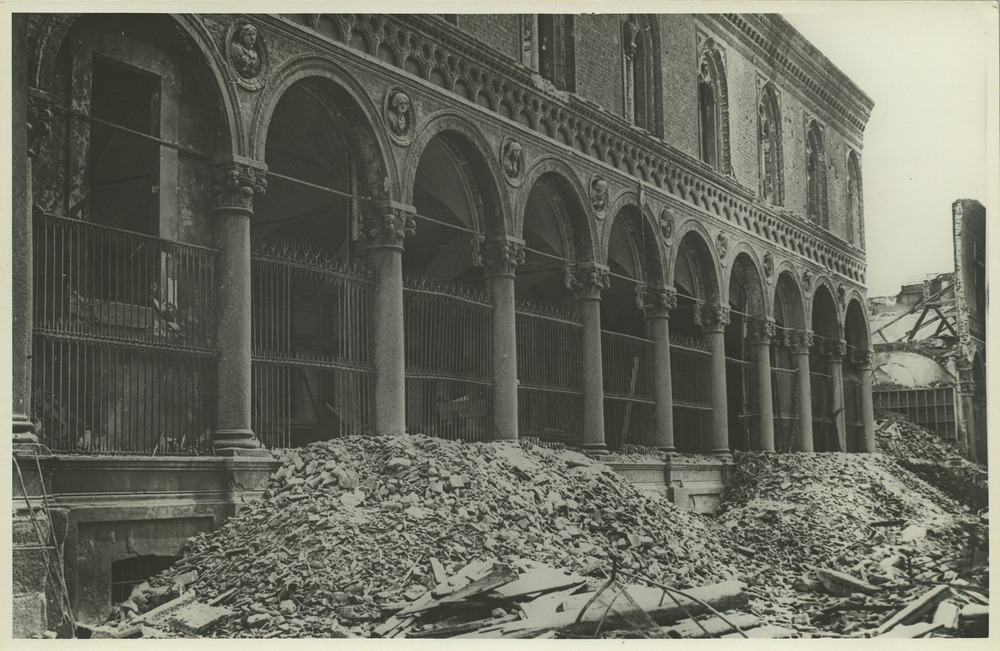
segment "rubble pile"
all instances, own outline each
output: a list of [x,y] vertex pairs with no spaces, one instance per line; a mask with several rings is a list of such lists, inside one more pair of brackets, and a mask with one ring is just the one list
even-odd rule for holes
[[904,459],[918,459],[938,462],[961,456],[958,451],[935,434],[913,423],[904,416],[895,412],[881,411],[876,414],[876,450],[884,454]]
[[279,452],[282,465],[272,478],[264,500],[249,505],[217,531],[190,539],[186,557],[152,583],[169,585],[184,573],[198,573],[192,585],[204,602],[221,598],[236,613],[216,630],[223,636],[366,636],[401,603],[411,603],[440,583],[435,574],[450,576],[474,560],[492,559],[499,563],[538,562],[584,576],[604,577],[612,567],[638,571],[680,589],[736,579],[738,571],[725,560],[732,556],[724,533],[713,522],[641,493],[606,466],[576,452],[522,446],[516,443],[467,443],[408,435],[396,437],[348,437]]
[[975,568],[974,550],[986,541],[986,522],[882,454],[796,454],[778,455],[744,454],[738,458],[736,475],[717,519],[735,535],[739,549],[754,557],[760,573],[742,578],[751,584],[750,612],[768,615],[774,623],[791,625],[801,633],[820,630],[828,634],[859,634],[875,628],[882,616],[912,599],[915,593],[933,582],[975,584],[984,578]]

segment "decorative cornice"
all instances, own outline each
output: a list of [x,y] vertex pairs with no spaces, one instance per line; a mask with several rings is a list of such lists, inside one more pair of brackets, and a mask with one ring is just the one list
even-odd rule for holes
[[730,323],[731,318],[730,307],[718,304],[702,304],[699,312],[702,328],[706,332],[715,332],[724,331],[726,325]]
[[750,343],[768,344],[775,337],[777,329],[775,319],[764,317],[751,317],[746,321],[747,337]]
[[660,318],[669,317],[670,311],[677,307],[677,292],[672,288],[661,285],[644,285],[638,297],[637,302],[647,318]]
[[595,263],[573,263],[565,269],[565,284],[577,300],[599,300],[602,291],[610,286],[610,279],[609,270],[606,266]]
[[262,195],[266,193],[267,182],[265,177],[267,166],[261,162],[234,155],[216,157],[212,162],[212,171],[214,206],[215,211],[240,212],[253,215],[253,200],[255,195]]
[[401,249],[405,239],[411,238],[416,235],[415,208],[398,202],[386,200],[365,202],[362,208],[362,234],[371,248],[385,247]]

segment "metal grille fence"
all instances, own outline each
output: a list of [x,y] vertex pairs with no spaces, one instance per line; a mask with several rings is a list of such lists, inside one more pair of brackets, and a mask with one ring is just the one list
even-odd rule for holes
[[873,391],[874,408],[897,412],[904,415],[910,420],[948,441],[954,441],[957,437],[957,425],[955,411],[955,392],[953,387],[940,387],[903,389],[894,390],[884,389]]
[[251,259],[253,315],[252,328],[252,428],[266,446],[274,448],[294,446],[345,435],[370,433],[373,429],[374,409],[374,369],[372,359],[372,307],[374,283],[370,269],[363,263],[328,258],[324,252],[299,245],[267,242],[255,243]]
[[846,375],[844,381],[845,423],[847,452],[857,452],[863,450],[864,436],[864,423],[863,419],[861,381]]
[[675,447],[679,452],[694,453],[700,451],[703,441],[708,441],[714,423],[711,397],[711,355],[703,341],[671,334],[671,369]]
[[729,435],[731,448],[739,450],[755,450],[760,448],[760,415],[756,406],[758,388],[754,363],[749,361],[726,357],[728,400],[729,408],[737,414],[738,426],[735,431],[730,427]]
[[33,355],[33,411],[40,424],[40,440],[56,452],[187,454],[208,449],[214,418],[217,353],[215,349],[214,294],[216,251],[73,219],[37,214],[34,220]]
[[489,441],[493,407],[492,346],[492,304],[484,290],[463,285],[439,283],[419,277],[404,277],[404,308],[406,387],[406,419],[409,430],[439,437],[472,441]]
[[839,451],[839,445],[833,413],[833,384],[832,377],[826,374],[813,371],[810,374],[811,401],[812,405],[814,450],[818,452]]
[[651,364],[653,343],[646,339],[606,331],[602,331],[602,352],[605,435],[607,444],[612,451],[620,450],[626,444],[647,447],[655,447],[655,421],[656,407],[653,393]]
[[520,438],[551,446],[581,447],[583,424],[582,355],[582,326],[578,314],[523,302],[518,304],[516,316],[517,358],[519,383],[518,394],[518,425]]
[[798,427],[798,382],[796,370],[780,368],[772,368],[772,400],[774,415],[775,447],[776,451],[785,452],[794,451],[796,444],[796,434]]

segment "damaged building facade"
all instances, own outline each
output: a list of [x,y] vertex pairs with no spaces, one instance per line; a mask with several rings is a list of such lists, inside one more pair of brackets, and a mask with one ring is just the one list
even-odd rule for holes
[[36,15],[15,15],[14,138],[14,171],[14,439],[40,455],[39,474],[61,516],[51,518],[63,536],[68,600],[92,614],[129,580],[126,560],[176,556],[185,537],[217,523],[257,492],[273,463],[266,450],[338,436],[414,432],[473,441],[522,439],[604,453],[641,448],[725,458],[732,450],[873,451],[874,433],[866,295],[861,150],[872,100],[777,15]]

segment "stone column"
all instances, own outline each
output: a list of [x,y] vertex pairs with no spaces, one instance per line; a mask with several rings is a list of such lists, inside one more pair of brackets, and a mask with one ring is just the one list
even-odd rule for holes
[[494,385],[492,440],[516,440],[518,436],[518,387],[516,341],[515,270],[525,261],[524,240],[501,236],[487,240],[483,254],[483,265],[489,284],[493,309],[492,328],[492,365]]
[[730,455],[730,447],[728,437],[728,406],[724,335],[725,327],[730,321],[730,307],[717,304],[703,304],[700,311],[702,326],[711,355],[713,422],[712,432],[709,441],[703,442],[703,449],[705,453],[721,456]]
[[826,342],[826,353],[832,384],[832,403],[833,415],[838,443],[840,451],[847,452],[845,401],[843,386],[843,367],[842,363],[843,357],[846,353],[846,340]]
[[653,388],[653,395],[656,407],[655,426],[655,445],[657,449],[668,454],[675,451],[672,410],[672,382],[670,352],[669,319],[670,311],[677,306],[677,294],[673,288],[660,285],[646,285],[643,290],[640,306],[645,313],[647,333],[653,344],[652,374]]
[[375,274],[376,284],[374,299],[374,356],[376,375],[375,398],[375,427],[378,435],[397,435],[405,433],[405,362],[402,257],[404,240],[415,235],[415,208],[393,201],[384,200],[371,202],[364,206],[364,221],[363,228]]
[[963,455],[970,461],[976,461],[975,434],[977,427],[974,398],[975,392],[975,383],[971,380],[960,380],[956,385],[956,400],[960,403],[956,413],[961,413],[957,429],[957,444]]
[[252,318],[251,289],[250,230],[254,196],[263,194],[266,189],[266,164],[236,155],[226,155],[213,159],[213,182],[216,242],[220,252],[216,274],[217,345],[221,353],[218,366],[218,390],[217,423],[211,439],[216,454],[236,455],[262,447],[251,429],[251,322]]
[[862,448],[863,452],[876,452],[875,427],[872,391],[873,387],[873,371],[871,361],[871,351],[856,351],[855,356],[856,369],[861,381],[861,407],[864,437]]
[[582,367],[584,400],[583,413],[584,419],[583,448],[591,454],[606,454],[608,450],[605,442],[603,391],[603,371],[601,337],[600,302],[601,291],[610,286],[608,267],[595,263],[575,264],[567,271],[566,284],[578,302],[582,318],[583,334]]
[[810,364],[809,356],[811,347],[813,343],[813,332],[806,330],[795,330],[790,336],[791,355],[796,359],[796,364],[798,383],[798,396],[799,430],[798,445],[799,451],[808,452],[814,452],[812,418]]
[[757,410],[760,415],[760,439],[756,442],[759,450],[766,451],[774,451],[774,422],[771,378],[770,349],[770,343],[776,332],[776,325],[774,319],[759,317],[753,317],[747,322],[748,330],[748,338],[751,348],[757,380]]
[[12,160],[21,162],[13,166],[12,182],[13,204],[11,231],[11,308],[12,362],[12,443],[38,443],[31,417],[32,387],[33,313],[33,214],[32,167],[34,157],[44,139],[51,131],[52,114],[45,97],[39,90],[26,97],[27,85],[19,69],[27,66],[22,60],[19,66],[15,64],[15,78],[13,86],[15,121],[24,120],[25,129],[13,129]]

